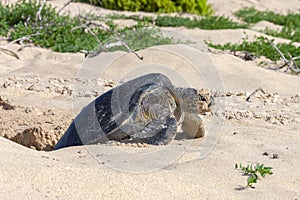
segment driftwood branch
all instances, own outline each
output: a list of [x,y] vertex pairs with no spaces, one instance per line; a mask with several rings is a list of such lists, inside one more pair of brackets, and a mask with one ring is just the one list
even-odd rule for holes
[[132,50],[123,40],[120,39],[122,38],[116,37],[116,38],[120,43],[121,41],[121,44],[129,51],[127,52],[133,53],[141,60],[143,60],[143,56],[138,55],[136,51]]
[[34,46],[35,45],[29,44],[24,44],[16,51],[19,52],[25,49],[26,48]]
[[296,73],[300,73],[300,70],[296,62],[295,61],[295,60],[300,59],[300,55],[299,57],[292,57],[289,52],[288,55],[290,57],[290,61],[293,65],[294,67],[295,65],[295,68],[291,67],[289,67],[290,70]]
[[83,25],[77,26],[71,29],[71,31],[75,31],[73,30],[78,29],[80,28],[86,30],[96,39],[98,43],[102,43],[101,42],[94,32],[85,24],[81,24]]
[[[81,52],[85,53],[85,56],[89,58],[95,57],[96,56],[110,48],[118,46],[124,46],[127,50],[128,52],[133,53],[141,60],[143,60],[143,56],[141,56],[135,51],[130,48],[120,37],[116,36],[111,39],[111,40],[116,38],[117,42],[110,42],[110,40],[105,43],[107,44],[102,45],[101,41],[99,39],[96,35],[89,27],[89,25],[94,25],[99,27],[99,26],[107,30],[109,30],[109,27],[104,26],[103,24],[98,24],[100,23],[93,22],[86,17],[81,15],[78,16],[86,21],[84,24],[74,27],[72,30],[72,31],[79,28],[82,28],[89,32],[96,39],[99,44],[99,48],[96,50],[92,51],[88,51],[82,50]],[[113,34],[117,34],[119,33],[115,33]]]
[[279,53],[281,57],[285,62],[288,61],[283,54],[279,49],[274,43],[272,43],[270,44],[274,47],[272,48],[276,48],[274,49]]
[[[34,34],[33,34],[25,36],[22,37],[12,41],[9,43],[4,46],[6,46],[16,43],[18,43],[22,45],[22,46],[18,51],[18,52],[27,47],[29,46],[25,44],[22,42],[27,41],[32,42],[30,38],[31,37],[35,36],[40,35],[40,33],[36,33]],[[20,59],[20,56],[19,58],[18,54],[11,50],[1,47],[0,46],[0,51],[4,53],[12,56],[18,59]]]
[[36,23],[38,21],[42,21],[42,18],[41,13],[43,9],[46,2],[46,0],[43,0],[36,14]]
[[284,64],[280,66],[275,69],[276,71],[285,67],[286,67],[288,68],[284,71],[287,72],[290,70],[295,73],[298,74],[300,73],[300,70],[297,65],[295,61],[295,60],[300,59],[300,56],[296,57],[292,57],[290,53],[288,51],[287,53],[289,57],[289,59],[286,58],[280,50],[274,43],[270,43],[274,48],[280,55],[282,60],[284,61]]
[[86,21],[85,23],[87,26],[91,25],[95,25],[95,26],[103,28],[105,30],[110,31],[110,27],[105,24],[99,23],[98,23],[95,21],[93,21],[82,15],[79,15],[79,19],[80,18]]
[[91,58],[96,56],[103,52],[105,52],[107,49],[118,46],[124,46],[127,50],[128,52],[133,53],[137,56],[136,57],[140,59],[141,60],[143,60],[143,56],[140,56],[137,52],[133,50],[120,38],[116,36],[112,39],[116,39],[118,41],[116,42],[108,42],[104,45],[98,49],[94,51],[88,52],[87,51],[86,57],[87,57]]
[[18,43],[23,44],[24,41],[27,41],[32,42],[30,38],[30,37],[34,37],[35,36],[40,35],[40,33],[34,33],[36,34],[32,34],[25,36],[22,37],[12,41],[9,43],[8,42],[9,46],[11,44]]

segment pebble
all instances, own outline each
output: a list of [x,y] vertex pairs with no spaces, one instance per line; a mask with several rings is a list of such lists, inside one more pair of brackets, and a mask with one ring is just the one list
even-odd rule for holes
[[143,144],[141,143],[137,143],[137,147],[143,147]]
[[265,152],[261,155],[268,156],[270,154],[267,152]]
[[260,114],[254,114],[253,117],[257,119],[261,119],[262,118]]
[[279,159],[279,155],[277,154],[273,154],[272,157],[274,159]]

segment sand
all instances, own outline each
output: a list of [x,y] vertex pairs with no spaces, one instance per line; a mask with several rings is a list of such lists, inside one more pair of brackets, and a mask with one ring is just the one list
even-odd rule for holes
[[[258,60],[246,61],[235,56],[229,52],[221,52],[209,49],[204,43],[205,39],[216,43],[241,42],[246,31],[250,38],[262,34],[254,30],[265,26],[279,28],[271,24],[261,22],[252,30],[207,30],[179,28],[162,28],[164,34],[173,35],[181,39],[189,39],[196,42],[191,45],[170,45],[153,47],[137,52],[145,58],[142,62],[134,54],[122,52],[106,53],[91,59],[85,59],[83,54],[59,53],[36,47],[28,47],[18,53],[20,59],[0,52],[0,157],[0,185],[1,199],[194,199],[300,199],[300,173],[298,169],[300,164],[300,77],[258,66]],[[211,114],[202,116],[207,132],[207,137],[193,140],[181,138],[179,133],[177,139],[167,146],[150,146],[142,147],[111,144],[82,146],[50,151],[81,108],[97,96],[123,81],[150,72],[161,72],[167,74],[176,85],[213,89],[216,101],[216,107]],[[281,1],[226,1],[210,0],[217,13],[234,18],[232,13],[243,6],[253,6],[261,10],[270,10],[285,13],[299,9],[300,2],[295,0],[287,2]],[[273,168],[274,175],[268,175],[254,184],[255,188],[245,188],[248,178],[233,168],[236,163],[262,163]],[[107,14],[111,11],[73,2],[65,11],[73,14],[92,11]],[[265,90],[251,97],[250,102],[246,101],[247,96],[259,87]],[[49,2],[59,8],[67,1],[54,1]],[[10,45],[3,47],[16,51],[20,45]],[[278,41],[287,41],[276,37]],[[16,141],[26,146],[12,142]]]

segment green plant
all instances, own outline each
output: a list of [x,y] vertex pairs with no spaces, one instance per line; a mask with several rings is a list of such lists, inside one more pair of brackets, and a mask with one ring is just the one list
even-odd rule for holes
[[158,12],[161,13],[184,12],[192,13],[200,15],[213,15],[213,10],[210,4],[207,3],[207,0],[104,0],[100,1],[96,0],[79,0],[77,1],[89,3],[103,7],[109,9],[117,10],[134,11]]
[[[88,27],[88,19],[81,17],[60,16],[52,6],[46,3],[41,10],[40,17],[37,17],[38,10],[41,8],[41,3],[34,1],[24,1],[21,3],[10,6],[4,6],[0,4],[0,19],[1,23],[0,28],[0,35],[8,37],[13,41],[25,37],[31,40],[34,44],[60,52],[78,52],[81,50],[91,51],[99,45],[99,41],[105,41],[117,34],[115,31],[115,26],[109,18],[105,22],[109,26],[109,30],[105,30],[98,26],[92,26]],[[149,27],[147,27],[147,31],[141,29],[145,26],[145,23],[140,23],[135,27],[118,30],[119,35],[124,35],[134,41],[134,34],[139,34],[140,40],[131,43],[136,50],[159,44],[169,44],[175,42],[170,38],[165,38],[160,34],[160,30]]]
[[267,29],[264,30],[265,33],[276,37],[280,37],[288,39],[295,41],[300,42],[300,14],[298,13],[289,13],[286,15],[276,13],[269,11],[265,12],[256,10],[257,9],[251,8],[245,8],[235,12],[235,15],[244,21],[248,23],[256,23],[263,20],[271,22],[275,24],[283,26],[281,30],[280,31],[276,31]]
[[176,27],[180,26],[184,26],[188,28],[192,28],[209,29],[207,30],[216,29],[230,29],[245,28],[249,27],[245,24],[240,24],[232,21],[228,18],[220,16],[216,16],[206,17],[200,19],[194,18],[194,19],[178,17],[177,16],[173,17],[169,16],[158,16],[155,22],[157,26],[162,26],[160,27],[169,26]]
[[114,14],[107,15],[107,18],[112,20],[119,19],[130,19],[134,20],[138,22],[148,23],[149,22],[153,23],[155,21],[153,17],[149,16],[132,15],[127,15],[129,16],[122,14],[118,14],[114,13]]
[[[51,5],[45,4],[41,10],[40,17],[36,16],[41,5],[39,2],[33,1],[24,1],[21,3],[10,6],[0,6],[1,19],[5,19],[8,29],[2,28],[0,33],[5,36],[9,36],[12,41],[24,37],[32,36],[30,38],[32,42],[43,47],[50,48],[56,51],[65,52],[76,52],[82,49],[91,49],[96,44],[96,40],[92,36],[85,33],[83,29],[77,29],[73,30],[73,28],[81,25],[81,22],[79,18],[73,18],[66,16],[59,16]],[[104,37],[106,32],[97,30],[99,38]]]
[[204,17],[200,19],[196,18],[191,19],[189,18],[185,18],[177,16],[173,17],[169,16],[157,16],[156,20],[153,17],[147,16],[142,17],[137,15],[132,15],[128,16],[120,14],[112,14],[114,15],[109,15],[108,18],[113,19],[130,19],[134,20],[138,22],[148,23],[152,23],[155,22],[155,26],[156,25],[160,27],[175,27],[184,26],[188,28],[197,28],[210,30],[213,29],[229,29],[244,28],[248,28],[248,24],[240,24],[232,21],[228,18],[220,16],[216,16]]
[[300,27],[290,28],[292,27],[283,27],[280,31],[276,31],[267,29],[266,28],[263,32],[267,34],[275,37],[279,37],[287,39],[289,39],[294,42],[300,42]]
[[271,171],[272,167],[265,167],[264,164],[259,164],[258,162],[254,168],[253,168],[252,164],[248,164],[247,166],[244,166],[241,164],[238,165],[236,162],[235,166],[235,169],[241,170],[242,171],[244,175],[248,176],[247,183],[247,187],[252,187],[253,183],[257,183],[257,181],[259,178],[258,173],[259,175],[260,173],[261,177],[265,178],[266,174],[272,175],[274,173]]
[[[237,44],[227,43],[223,45],[217,44],[207,43],[209,47],[222,50],[241,51],[246,51],[255,55],[256,56],[264,56],[268,58],[273,61],[277,61],[281,58],[280,55],[274,48],[271,44],[275,40],[270,40],[264,37],[257,37],[254,41],[250,42],[249,42],[247,37],[242,39],[243,40],[241,44]],[[278,42],[277,47],[281,50],[285,57],[289,58],[288,53],[292,54],[290,55],[294,57],[295,57],[300,55],[300,47],[297,47],[291,43],[279,43]],[[296,59],[296,62],[298,66],[300,65],[300,61]]]
[[[178,43],[181,41],[175,41],[171,38],[165,37],[162,36],[162,34],[158,28],[137,27],[135,28],[127,28],[123,30],[121,34],[119,34],[118,38],[120,39],[128,45],[131,49],[135,51],[149,47],[157,45],[164,45]],[[106,50],[112,51],[119,50],[127,51],[127,49],[123,46],[116,46],[118,47],[113,47]],[[107,42],[116,42],[119,40],[116,38],[112,37],[107,40]]]

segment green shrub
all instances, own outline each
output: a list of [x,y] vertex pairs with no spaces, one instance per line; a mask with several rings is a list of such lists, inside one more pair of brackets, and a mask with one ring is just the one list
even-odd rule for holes
[[[92,49],[96,44],[96,40],[92,36],[85,33],[83,29],[79,29],[71,30],[75,27],[81,24],[79,18],[72,18],[65,16],[60,16],[56,14],[56,11],[51,5],[45,4],[41,12],[41,21],[36,16],[40,6],[40,3],[33,1],[23,1],[22,3],[11,6],[4,7],[6,10],[6,16],[5,16],[7,24],[11,29],[10,34],[11,41],[28,35],[37,34],[37,35],[30,38],[35,44],[46,48],[50,48],[55,51],[64,52],[77,52],[82,49]],[[98,34],[99,39],[104,34],[104,31]]]
[[173,17],[169,16],[158,16],[155,22],[157,26],[172,26],[170,27],[184,26],[188,28],[194,28],[196,27],[202,29],[209,29],[207,30],[216,29],[230,29],[243,28],[247,28],[248,26],[244,24],[240,24],[232,21],[228,18],[220,16],[215,16],[205,17],[201,19],[198,19],[194,18],[194,19],[178,17],[177,16]]
[[[247,41],[247,38],[244,38],[241,44],[236,44],[228,43],[224,45],[223,45],[208,43],[208,46],[217,49],[223,50],[240,51],[246,51],[250,53],[252,53],[256,56],[264,56],[268,58],[273,61],[277,61],[277,60],[281,59],[280,55],[274,48],[271,44],[273,41],[272,39],[271,41],[264,37],[257,37],[256,40],[251,42]],[[300,55],[300,47],[296,47],[291,43],[288,44],[284,43],[278,43],[280,44],[276,44],[276,45],[282,52],[286,58],[289,58],[288,53],[292,54],[290,55],[294,57],[295,57]],[[296,62],[299,67],[300,62],[298,59]]]
[[[99,41],[104,41],[114,36],[115,35],[114,31],[115,25],[109,20],[106,24],[110,26],[110,30],[104,30],[97,27],[90,27],[90,30],[96,35],[94,36],[80,26],[85,23],[84,19],[77,17],[72,18],[68,16],[62,16],[58,15],[55,9],[51,5],[45,4],[41,12],[41,20],[36,17],[36,15],[41,5],[40,3],[33,1],[26,2],[25,0],[22,3],[11,6],[4,6],[0,4],[0,35],[7,36],[11,40],[15,40],[26,36],[30,38],[34,44],[60,52],[78,52],[81,50],[92,50],[99,45]],[[142,31],[143,24],[139,23],[137,27],[127,28],[119,31],[120,35],[126,36],[126,41],[133,45],[135,50],[144,48],[158,44],[169,44],[175,42],[170,38],[164,38],[158,29],[148,28]],[[138,34],[141,39],[137,41],[134,34]]]
[[202,15],[209,15],[213,14],[213,10],[210,4],[207,3],[207,0],[100,0],[102,1],[94,0],[79,0],[77,1],[89,3],[103,7],[109,9],[117,10],[132,11],[138,11],[155,12],[164,13],[181,12],[185,12],[197,14]]
[[292,27],[282,27],[284,28],[280,31],[278,31],[267,29],[266,29],[263,31],[264,33],[275,37],[279,37],[283,38],[288,39],[294,42],[300,42],[300,27],[290,28]]
[[[131,28],[126,28],[122,30],[122,34],[118,37],[124,41],[132,50],[136,51],[140,49],[144,49],[153,46],[158,45],[162,45],[173,44],[178,42],[180,41],[173,41],[173,38],[163,37],[162,34],[158,28],[141,27],[137,26],[137,27],[133,29]],[[123,46],[119,47],[114,47],[109,49],[109,51],[120,50],[127,51],[127,49]],[[110,39],[109,37],[109,42],[114,42],[118,41],[112,37]]]
[[236,12],[235,15],[237,16],[244,21],[248,23],[256,23],[263,20],[271,22],[275,24],[283,26],[282,30],[281,31],[277,31],[266,29],[264,31],[266,34],[271,35],[276,37],[280,37],[292,40],[293,41],[300,42],[300,14],[298,13],[289,13],[286,15],[275,13],[271,11],[263,12],[264,11],[259,11],[253,8],[245,8]]
[[234,22],[228,18],[221,16],[210,16],[204,17],[200,19],[195,18],[193,19],[176,16],[172,17],[173,16],[159,16],[155,19],[149,16],[145,16],[143,17],[136,15],[127,16],[120,14],[114,14],[107,16],[111,19],[131,19],[141,23],[146,23],[144,24],[156,22],[155,23],[155,25],[162,27],[175,27],[184,26],[188,28],[197,28],[209,30],[216,29],[231,29],[244,28],[248,28],[248,24],[242,24]]

